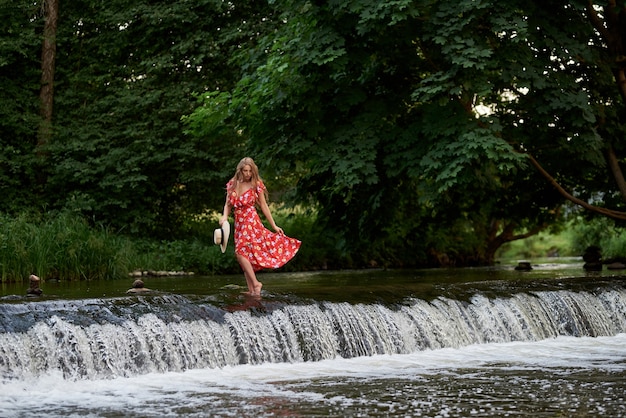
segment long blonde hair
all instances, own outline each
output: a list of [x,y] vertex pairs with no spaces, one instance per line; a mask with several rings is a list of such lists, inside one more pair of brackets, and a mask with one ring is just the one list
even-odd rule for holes
[[[229,194],[236,189],[238,183],[242,182],[244,178],[243,171],[244,167],[247,165],[251,166],[252,174],[251,181],[253,188],[256,188],[262,180],[259,174],[258,168],[253,159],[249,157],[243,157],[238,164],[234,175],[228,183],[228,187],[227,192]],[[267,191],[264,187],[264,192],[266,199],[268,198]]]

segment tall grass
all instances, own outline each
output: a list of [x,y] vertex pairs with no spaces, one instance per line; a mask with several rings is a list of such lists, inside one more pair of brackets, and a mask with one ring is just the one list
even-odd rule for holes
[[45,279],[76,280],[113,279],[127,277],[130,272],[137,270],[145,271],[190,272],[201,274],[219,274],[239,272],[240,268],[236,262],[232,240],[225,255],[212,241],[212,232],[218,221],[208,222],[201,227],[206,230],[194,234],[185,240],[158,241],[121,235],[104,227],[92,227],[83,219],[71,213],[63,213],[54,215],[42,215],[22,214],[15,216],[0,213],[0,282],[25,281],[31,273]]
[[116,278],[127,275],[131,264],[132,246],[129,240],[112,233],[105,228],[92,228],[82,219],[70,214],[62,214],[52,217],[23,214],[14,217],[0,213],[0,277],[2,281],[16,281],[23,280],[31,274],[35,274],[45,279],[56,278],[67,280]]

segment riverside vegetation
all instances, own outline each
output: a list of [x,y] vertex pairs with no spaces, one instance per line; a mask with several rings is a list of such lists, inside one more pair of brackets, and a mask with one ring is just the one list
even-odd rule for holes
[[[54,214],[33,214],[25,213],[15,216],[0,213],[0,278],[2,282],[25,281],[30,274],[36,274],[43,279],[76,280],[111,279],[126,277],[132,272],[138,270],[193,272],[199,274],[221,274],[238,272],[238,268],[230,245],[226,254],[222,254],[218,246],[213,245],[213,230],[218,222],[210,218],[188,222],[188,238],[168,241],[143,238],[123,234],[101,225],[93,226],[83,218],[71,213],[65,212]],[[275,217],[278,223],[295,236],[302,237],[307,243],[301,250],[296,261],[287,268],[292,269],[313,269],[325,267],[328,257],[323,253],[325,245],[320,244],[320,235],[315,232],[313,219],[305,213],[293,211],[277,211]]]
[[[0,213],[0,269],[2,282],[25,281],[33,272],[44,279],[75,280],[114,279],[127,277],[132,271],[141,270],[193,272],[207,275],[235,273],[239,271],[230,244],[226,254],[222,254],[218,246],[213,245],[212,234],[216,224],[215,215],[189,221],[187,226],[188,238],[168,241],[140,238],[128,236],[101,225],[94,226],[76,214],[65,212],[54,214],[21,214],[16,217]],[[558,234],[542,234],[503,246],[498,255],[501,259],[530,259],[547,255],[572,256],[581,255],[588,245],[600,245],[605,259],[615,258],[620,254],[626,253],[626,240],[606,219],[598,219],[591,222],[573,221]],[[331,234],[316,228],[315,213],[296,209],[276,209],[276,221],[290,234],[303,240],[303,245],[297,257],[284,270],[312,270],[329,268],[404,267],[385,263],[385,254],[381,252],[366,254],[359,260],[353,259],[350,254],[339,249]]]
[[582,255],[588,247],[595,246],[600,248],[603,260],[607,263],[614,261],[625,261],[624,254],[626,254],[626,238],[623,234],[621,228],[617,227],[615,223],[605,218],[597,218],[590,220],[584,220],[579,217],[568,221],[558,233],[549,233],[543,232],[529,238],[508,243],[503,246],[498,253],[498,258],[507,260],[540,258],[549,256],[573,257]]

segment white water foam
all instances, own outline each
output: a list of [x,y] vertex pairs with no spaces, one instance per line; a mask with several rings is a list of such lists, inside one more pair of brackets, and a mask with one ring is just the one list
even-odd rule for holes
[[[378,355],[346,359],[340,358],[315,362],[269,363],[187,371],[183,372],[153,373],[137,377],[84,381],[65,380],[58,372],[27,381],[11,381],[0,384],[0,409],[2,417],[51,416],[157,416],[199,415],[237,416],[256,415],[258,409],[272,403],[275,407],[297,410],[300,404],[308,404],[312,409],[325,404],[329,414],[337,408],[348,408],[356,401],[348,396],[326,393],[328,386],[341,383],[349,386],[353,381],[367,390],[367,381],[402,380],[404,388],[417,384],[429,376],[456,373],[468,368],[479,374],[481,370],[497,370],[503,374],[540,370],[549,376],[565,376],[573,371],[623,376],[626,369],[626,333],[609,337],[561,337],[534,342],[524,342],[477,344],[464,347],[421,351],[410,354],[394,355]],[[371,412],[384,407],[387,412],[381,416],[391,416],[405,405],[421,406],[437,404],[437,399],[401,390],[396,401],[390,401],[385,398],[377,399],[374,390],[368,396]],[[455,415],[451,405],[438,408],[438,416]],[[621,399],[605,399],[605,402],[623,402],[623,393]]]
[[[18,323],[24,330],[0,333],[0,375],[3,380],[19,379],[28,380],[60,371],[67,380],[100,380],[154,373],[179,372],[194,369],[220,368],[244,364],[283,363],[291,364],[332,359],[378,355],[408,354],[430,349],[457,348],[470,345],[542,340],[559,336],[608,336],[626,332],[626,291],[622,289],[609,289],[596,294],[585,292],[555,291],[518,294],[508,297],[488,298],[482,295],[474,295],[469,302],[440,297],[429,302],[418,299],[392,309],[378,304],[327,303],[308,305],[289,305],[267,313],[244,311],[223,314],[222,320],[165,316],[158,310],[135,316],[116,316],[110,313],[105,321],[92,319],[91,312],[77,314],[53,311],[48,318],[38,316]],[[194,308],[196,314],[204,308],[190,305],[185,309]]]

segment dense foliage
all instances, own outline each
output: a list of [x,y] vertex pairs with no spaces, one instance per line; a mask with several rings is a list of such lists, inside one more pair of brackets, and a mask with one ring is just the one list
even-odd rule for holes
[[111,230],[157,238],[186,238],[197,219],[223,205],[223,188],[237,161],[246,154],[256,158],[275,200],[302,205],[314,222],[309,233],[325,237],[324,257],[355,265],[491,264],[500,245],[561,224],[563,200],[569,199],[591,211],[622,220],[626,186],[620,168],[624,152],[626,5],[613,1],[543,1],[441,0],[272,0],[265,2],[224,2],[220,0],[126,0],[61,2],[55,28],[54,104],[49,138],[42,142],[41,88],[46,61],[41,59],[45,23],[50,21],[49,1],[0,0],[0,172],[1,212],[69,210]]
[[2,202],[2,210],[13,211],[25,204],[53,209],[70,208],[96,221],[103,221],[117,228],[169,237],[178,233],[184,216],[221,204],[223,184],[232,171],[236,142],[223,142],[217,138],[184,137],[180,118],[195,108],[194,92],[229,88],[238,78],[239,70],[229,62],[236,52],[254,42],[255,35],[263,29],[263,20],[254,15],[269,16],[271,11],[261,3],[235,5],[215,0],[193,1],[109,1],[84,0],[61,4],[57,35],[53,135],[48,143],[36,147],[39,124],[37,96],[39,92],[41,41],[44,15],[39,2],[17,1],[1,9],[9,28],[2,33],[3,61],[0,65],[4,105],[0,129],[2,133],[2,191],[10,198]]
[[[361,253],[393,241],[393,255],[405,244],[422,261],[429,253],[441,262],[492,262],[496,249],[505,242],[528,236],[557,222],[564,197],[612,204],[619,191],[603,157],[611,150],[618,157],[625,132],[621,119],[625,107],[615,78],[624,75],[621,58],[625,51],[612,49],[594,26],[594,19],[604,20],[612,37],[622,36],[624,6],[608,2],[594,7],[583,2],[508,2],[505,8],[497,1],[339,1],[317,2],[289,0],[279,2],[284,24],[259,45],[267,52],[231,93],[205,96],[204,107],[193,116],[197,124],[214,108],[231,107],[230,119],[248,134],[251,149],[280,173],[298,172],[298,198],[318,201],[327,227],[343,232],[344,246]],[[565,187],[561,195],[552,187],[556,184]]]

